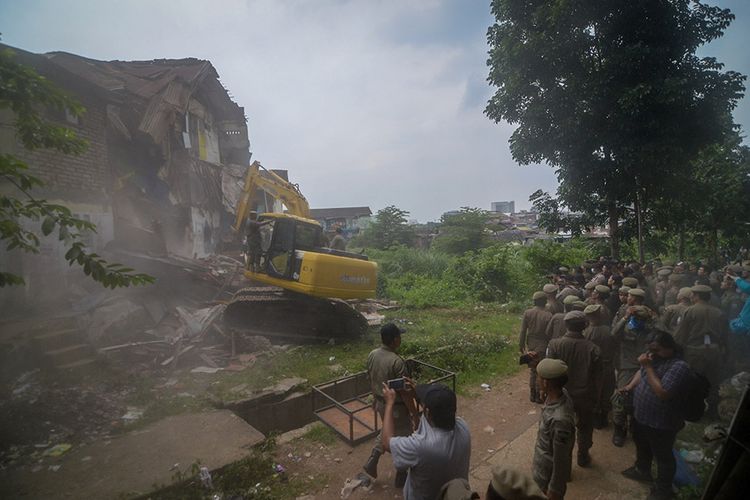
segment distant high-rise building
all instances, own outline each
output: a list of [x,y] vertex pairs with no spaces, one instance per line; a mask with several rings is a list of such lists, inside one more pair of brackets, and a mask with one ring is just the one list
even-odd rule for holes
[[498,202],[491,202],[491,212],[504,213],[509,214],[515,212],[515,201],[500,201]]

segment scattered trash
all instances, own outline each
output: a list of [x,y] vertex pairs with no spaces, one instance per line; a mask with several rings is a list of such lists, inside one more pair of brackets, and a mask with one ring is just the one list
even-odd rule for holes
[[175,463],[169,470],[171,471],[179,469],[180,463]]
[[698,477],[685,460],[682,455],[682,449],[679,453],[675,450],[672,451],[675,458],[676,468],[675,474],[672,482],[678,487],[687,486],[697,486],[700,481]]
[[349,498],[355,489],[363,485],[364,480],[369,482],[369,478],[363,478],[364,474],[360,473],[355,479],[351,479],[347,478],[343,487],[340,493],[340,497],[344,500]]
[[81,462],[86,462],[92,460],[93,457],[89,456],[86,456],[81,459]]
[[491,426],[487,425],[483,430],[488,433],[493,434],[495,433],[495,429]]
[[528,415],[532,415],[536,414],[536,410],[532,410],[528,412]]
[[727,431],[720,423],[714,423],[707,426],[704,430],[703,439],[708,442],[714,441],[725,438],[727,435]]
[[342,461],[342,459],[337,457],[332,460],[337,463],[341,463]]
[[223,368],[217,367],[216,367],[199,366],[190,370],[191,373],[197,373],[214,374],[218,372],[223,370]]
[[681,457],[685,460],[685,462],[693,464],[697,464],[701,462],[705,457],[704,453],[700,450],[691,450],[681,449],[680,452]]
[[335,356],[330,356],[328,359],[329,362],[331,362],[335,361],[336,357],[335,359]]
[[282,474],[286,472],[286,470],[282,464],[276,464],[274,467],[274,471],[277,473]]
[[209,489],[213,489],[212,478],[210,472],[206,466],[200,466],[199,477],[204,488]]
[[48,467],[48,471],[49,470],[53,472],[57,472],[60,470],[61,466],[62,465],[52,465]]
[[143,416],[144,410],[134,407],[128,407],[126,413],[120,418],[127,422],[131,422],[135,421],[139,419]]
[[310,458],[312,456],[311,452],[305,452],[304,455],[305,458]]
[[42,454],[47,457],[60,457],[72,448],[72,445],[67,443],[62,443],[51,447]]
[[489,384],[483,383],[482,383],[480,387],[483,389],[488,392],[491,390],[491,386]]
[[731,384],[734,388],[742,390],[745,386],[750,385],[750,373],[746,372],[740,372],[732,377],[730,381]]
[[487,452],[491,454],[494,453],[495,450],[493,449],[487,449]]

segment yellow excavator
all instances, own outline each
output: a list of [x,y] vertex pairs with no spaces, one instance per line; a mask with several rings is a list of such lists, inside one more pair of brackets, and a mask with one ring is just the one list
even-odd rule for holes
[[[367,320],[342,299],[361,299],[374,297],[377,283],[377,264],[369,260],[365,255],[328,248],[322,226],[310,217],[309,204],[297,186],[261,166],[256,160],[250,166],[246,175],[243,191],[238,203],[234,228],[238,235],[260,240],[246,243],[245,278],[266,285],[245,288],[237,292],[226,308],[224,317],[230,324],[261,335],[296,340],[348,337],[363,333],[367,326]],[[267,212],[258,214],[256,210],[261,194],[280,200],[287,209],[286,213]],[[249,232],[245,227],[252,224],[256,230]]]

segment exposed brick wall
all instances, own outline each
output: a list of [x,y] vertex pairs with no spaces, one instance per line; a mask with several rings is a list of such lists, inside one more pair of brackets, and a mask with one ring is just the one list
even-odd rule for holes
[[88,141],[88,149],[80,156],[66,155],[54,150],[42,149],[28,151],[19,143],[14,154],[29,165],[29,173],[42,179],[53,190],[71,189],[100,192],[104,191],[107,185],[106,122],[106,109],[103,103],[74,94],[75,98],[86,108],[86,112],[80,117],[78,125],[67,122],[64,117],[56,116],[52,120],[73,130],[80,137]]

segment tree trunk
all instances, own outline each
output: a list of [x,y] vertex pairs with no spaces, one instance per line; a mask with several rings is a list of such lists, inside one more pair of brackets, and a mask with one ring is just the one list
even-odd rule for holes
[[639,262],[642,266],[645,262],[644,247],[643,241],[642,218],[642,210],[640,198],[640,194],[637,190],[635,201],[635,205],[637,224],[637,237],[639,258]]
[[615,202],[610,202],[608,205],[609,231],[611,253],[611,257],[615,260],[619,260],[620,256],[619,226],[619,221],[617,208]]
[[681,224],[679,228],[678,252],[678,261],[684,261],[685,243],[685,230],[684,225]]

